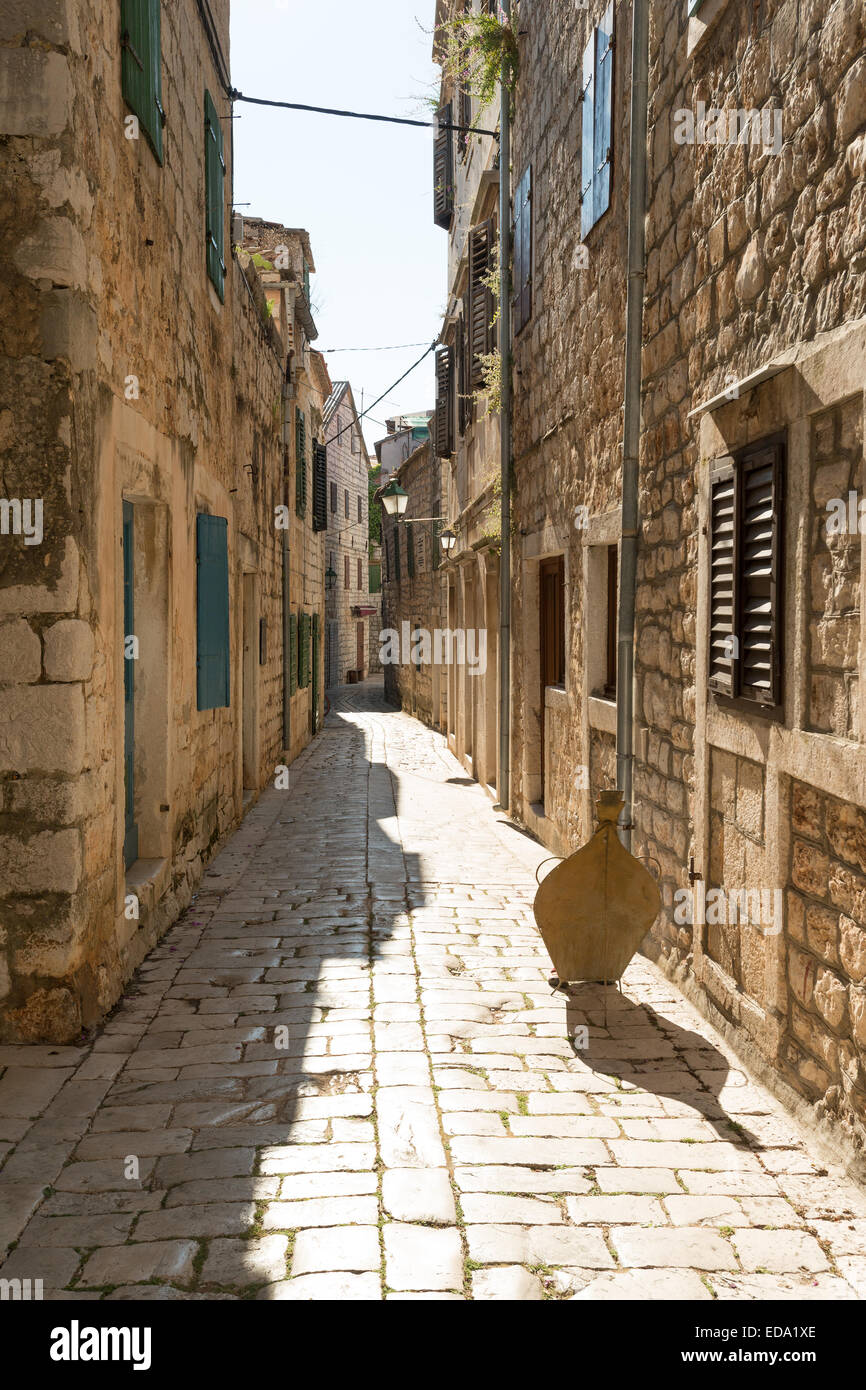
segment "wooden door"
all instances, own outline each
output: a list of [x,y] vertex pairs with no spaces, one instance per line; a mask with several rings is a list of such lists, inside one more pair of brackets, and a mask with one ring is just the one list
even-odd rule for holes
[[541,562],[539,578],[540,658],[540,714],[541,800],[544,801],[545,781],[545,692],[548,686],[564,683],[565,669],[564,572],[564,557],[560,556]]
[[356,665],[359,681],[364,679],[365,659],[365,625],[358,622],[356,630]]

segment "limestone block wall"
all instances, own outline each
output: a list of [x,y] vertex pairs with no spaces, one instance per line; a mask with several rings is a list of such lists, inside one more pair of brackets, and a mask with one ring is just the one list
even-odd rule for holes
[[[532,206],[532,302],[529,322],[516,335],[514,345],[514,443],[512,641],[512,811],[556,852],[576,848],[595,828],[594,796],[611,781],[611,721],[590,697],[599,694],[595,677],[602,630],[593,626],[606,601],[605,581],[595,557],[619,539],[618,511],[621,481],[623,345],[628,192],[628,143],[631,4],[616,5],[610,206],[581,241],[581,124],[582,54],[606,7],[600,0],[578,9],[563,0],[539,0],[520,12],[521,68],[515,94],[511,190],[531,166]],[[539,571],[544,558],[565,557],[565,698],[557,707],[554,730],[561,766],[571,769],[546,783],[542,808]]]
[[[5,499],[41,499],[43,535],[31,546],[20,529],[0,536],[0,995],[0,1036],[65,1042],[101,1019],[157,936],[189,900],[203,865],[240,817],[249,751],[254,785],[267,781],[280,749],[280,557],[272,509],[282,496],[280,391],[284,364],[232,257],[222,304],[206,276],[204,236],[204,92],[210,90],[225,121],[227,245],[231,178],[231,123],[211,54],[193,6],[162,6],[163,166],[143,139],[125,138],[118,6],[106,0],[4,6],[0,24],[0,177],[8,214],[1,225],[0,472]],[[198,711],[196,701],[195,516],[202,509],[228,518],[231,633],[231,704],[225,709]],[[137,632],[135,779],[140,858],[127,877],[124,864],[124,662],[122,501],[134,504]],[[268,654],[245,691],[243,647],[262,615],[268,621]],[[228,54],[228,2],[211,5],[224,52]],[[244,743],[242,705],[252,697],[257,705],[253,739]]]

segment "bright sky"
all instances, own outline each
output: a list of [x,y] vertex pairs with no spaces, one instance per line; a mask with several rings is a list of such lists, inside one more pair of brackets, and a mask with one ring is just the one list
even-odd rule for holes
[[[421,343],[398,351],[326,351],[331,378],[351,381],[359,411],[389,387],[438,335],[446,299],[447,234],[432,221],[432,131],[236,104],[234,197],[241,213],[308,229],[317,270],[312,279],[313,312],[319,331],[317,349],[352,349]],[[264,0],[236,0],[232,7],[231,72],[233,85],[246,95],[429,120],[429,99],[438,92],[438,69],[431,60],[434,0]],[[372,412],[379,423],[388,416],[434,407],[433,354]],[[387,431],[368,417],[364,424],[368,448]]]

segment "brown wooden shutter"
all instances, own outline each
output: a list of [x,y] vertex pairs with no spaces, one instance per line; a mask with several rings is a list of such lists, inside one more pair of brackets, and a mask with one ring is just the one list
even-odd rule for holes
[[469,324],[470,384],[474,387],[482,386],[484,380],[482,356],[491,351],[492,324],[495,311],[491,290],[485,281],[491,266],[493,246],[493,221],[489,220],[471,229],[469,236]]
[[770,706],[780,702],[780,606],[779,601],[780,557],[780,514],[782,455],[782,444],[771,444],[751,451],[742,457],[740,485],[740,553],[738,563],[740,635],[740,694]]
[[731,458],[716,462],[711,477],[710,500],[710,519],[711,525],[710,558],[709,686],[719,692],[732,695],[735,689],[734,644],[737,640],[735,616],[736,608],[736,583],[735,552],[737,507],[735,469]]
[[444,346],[437,349],[435,357],[437,392],[434,426],[434,440],[437,457],[449,457],[454,449],[454,403],[453,399],[454,377],[454,349],[450,346]]
[[[449,128],[438,130],[434,143],[434,223],[446,230],[450,228],[454,207],[454,172],[453,131]],[[448,128],[453,122],[452,105],[449,101],[439,109],[439,121]]]
[[[460,115],[458,124],[465,128],[471,126],[472,120],[472,96],[465,88],[461,88],[459,105]],[[465,154],[468,148],[469,140],[469,134],[467,129],[462,129],[458,134],[458,145],[461,153]]]
[[469,389],[468,331],[469,297],[464,295],[462,313],[457,322],[456,355],[457,360],[458,432],[462,438],[471,420]]

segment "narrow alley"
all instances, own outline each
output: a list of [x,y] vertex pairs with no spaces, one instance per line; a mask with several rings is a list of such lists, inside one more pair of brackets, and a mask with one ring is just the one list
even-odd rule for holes
[[845,1300],[866,1297],[866,1200],[745,1070],[703,1019],[646,959],[636,957],[619,992],[584,986],[570,1002],[547,984],[551,967],[531,917],[536,871],[549,852],[509,824],[448,751],[442,736],[385,704],[380,680],[337,691],[323,734],[293,764],[289,789],[268,789],[208,869],[191,906],[142,965],[104,1029],[85,1046],[4,1046],[0,1051],[0,1151],[6,1156],[0,1242],[12,1245],[0,1278],[44,1280],[46,1299],[739,1299]]

